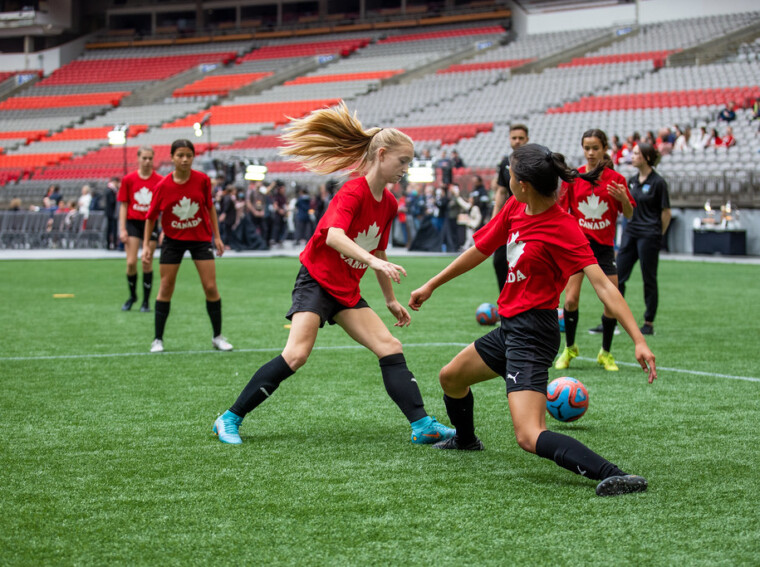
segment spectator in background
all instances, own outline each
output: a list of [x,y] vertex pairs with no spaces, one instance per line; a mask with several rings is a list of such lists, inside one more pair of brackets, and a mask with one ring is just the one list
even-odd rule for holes
[[312,200],[307,188],[298,186],[297,191],[298,195],[295,202],[294,220],[295,228],[294,232],[296,245],[304,245],[311,237],[314,231],[315,226],[314,219],[314,212]]
[[673,149],[673,139],[672,134],[670,128],[666,126],[660,129],[655,145],[661,155],[665,155],[671,153]]
[[735,105],[733,101],[729,101],[726,107],[720,111],[717,117],[718,122],[722,121],[728,123],[730,123],[736,119],[736,114],[734,109]]
[[458,220],[461,214],[466,215],[470,207],[468,203],[461,196],[460,189],[456,184],[449,187],[449,196],[448,205],[446,211],[446,218],[443,233],[443,242],[448,252],[455,252],[460,250],[464,244],[465,236],[465,226],[458,224]]
[[478,207],[480,214],[480,220],[479,224],[476,228],[482,227],[491,217],[491,199],[489,193],[484,184],[482,177],[478,175],[474,175],[474,186],[470,194],[473,204]]
[[610,150],[610,156],[614,164],[617,165],[619,164],[622,157],[622,152],[623,148],[619,136],[613,135],[611,139]]
[[89,218],[90,208],[92,201],[91,189],[90,185],[86,184],[81,188],[81,194],[77,202],[78,211],[82,216],[84,223]]
[[272,212],[271,217],[271,229],[269,239],[269,246],[275,245],[282,247],[287,228],[288,204],[285,183],[280,180],[275,180],[270,189],[269,193],[271,197],[270,203]]
[[712,128],[710,132],[710,140],[709,144],[710,146],[714,146],[716,147],[722,145],[722,139],[719,134],[716,128]]
[[727,147],[732,147],[736,145],[736,141],[733,135],[733,131],[731,126],[727,126],[725,135],[720,139],[720,144],[715,145],[721,145]]
[[452,170],[453,164],[452,160],[448,156],[446,151],[444,150],[441,155],[440,159],[435,162],[435,168],[441,171],[441,183],[445,186],[449,186],[452,182]]
[[690,126],[686,126],[676,140],[674,147],[674,151],[686,151],[692,149],[691,130]]
[[119,188],[119,179],[113,176],[108,183],[104,199],[105,200],[104,211],[107,222],[106,239],[106,243],[107,249],[112,250],[118,249],[119,241],[118,229],[119,223],[119,210],[117,200],[117,196]]
[[710,145],[711,138],[711,134],[707,131],[707,127],[703,125],[699,127],[699,132],[694,138],[692,142],[692,147],[696,150],[702,150]]
[[13,198],[10,202],[9,210],[12,211],[20,211],[22,203],[20,198]]
[[451,163],[452,161],[452,167],[456,169],[457,168],[461,168],[466,167],[465,163],[464,162],[460,156],[457,150],[452,150]]

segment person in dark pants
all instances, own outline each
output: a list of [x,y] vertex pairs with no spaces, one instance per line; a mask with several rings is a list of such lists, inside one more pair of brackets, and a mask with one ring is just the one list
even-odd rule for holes
[[622,296],[597,263],[588,240],[574,219],[559,207],[556,198],[558,180],[589,179],[592,175],[568,168],[563,156],[537,144],[527,144],[513,152],[510,185],[513,194],[496,217],[474,235],[475,244],[422,286],[411,293],[409,305],[415,312],[443,284],[471,270],[487,259],[500,246],[506,243],[510,272],[498,300],[500,326],[463,349],[439,373],[447,412],[457,432],[452,438],[436,443],[433,447],[445,450],[483,450],[483,445],[475,433],[472,385],[501,376],[505,381],[509,409],[517,443],[524,450],[550,460],[570,471],[597,481],[596,493],[602,497],[647,490],[647,481],[643,477],[628,474],[572,437],[547,430],[545,421],[548,373],[560,344],[556,306],[570,276],[580,272],[588,278],[598,296],[621,323],[634,342],[636,359],[647,373],[649,384],[656,378],[655,358]]
[[[508,155],[504,157],[498,166],[498,171],[495,186],[495,191],[493,213],[493,217],[496,216],[511,195],[509,187],[510,182],[509,163]],[[497,279],[498,289],[502,290],[505,284],[508,272],[508,267],[506,251],[506,244],[496,250],[493,256],[493,264]],[[519,147],[527,144],[529,140],[528,131],[528,127],[523,124],[514,124],[510,127],[509,138],[510,146],[513,151]]]
[[625,228],[617,258],[618,286],[621,294],[625,295],[625,287],[636,261],[640,261],[646,309],[644,315],[644,323],[640,329],[643,335],[654,335],[653,325],[658,305],[658,295],[657,272],[659,256],[663,237],[666,232],[671,219],[670,203],[667,183],[653,168],[659,160],[659,153],[652,145],[641,143],[633,149],[632,165],[638,169],[638,173],[627,180],[630,192],[637,204],[632,217]]
[[119,189],[119,179],[114,177],[108,182],[105,197],[105,204],[104,211],[107,222],[106,239],[106,248],[110,250],[117,249],[119,242],[119,206],[117,200],[117,193]]

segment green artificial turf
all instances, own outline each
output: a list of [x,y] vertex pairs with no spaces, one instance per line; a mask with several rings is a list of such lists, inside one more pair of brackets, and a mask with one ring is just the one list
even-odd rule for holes
[[[0,422],[5,433],[0,446],[0,565],[513,565],[757,565],[760,554],[760,453],[757,430],[760,423],[760,371],[758,367],[758,266],[665,261],[660,266],[660,308],[650,344],[661,372],[652,386],[634,363],[631,339],[621,334],[612,343],[621,371],[608,374],[594,362],[602,338],[585,332],[598,323],[601,306],[587,282],[583,287],[578,338],[581,355],[566,372],[551,370],[551,377],[570,375],[582,380],[590,392],[590,409],[578,423],[548,422],[551,429],[574,436],[627,471],[648,477],[648,493],[611,498],[595,497],[595,483],[521,450],[515,444],[501,378],[474,386],[477,431],[487,449],[479,453],[449,453],[410,444],[408,424],[385,393],[376,359],[335,327],[323,328],[309,362],[243,423],[243,446],[222,445],[210,432],[215,417],[229,407],[256,368],[280,352],[288,335],[285,318],[298,260],[223,258],[217,264],[226,336],[237,348],[233,353],[213,352],[202,290],[191,261],[182,264],[165,336],[166,353],[150,356],[154,314],[119,311],[127,295],[123,260],[0,262],[2,348],[0,354]],[[429,412],[447,423],[437,371],[463,347],[489,329],[475,323],[475,309],[481,302],[496,300],[496,282],[490,262],[440,288],[406,328],[391,330],[405,345],[406,358],[419,383]],[[450,258],[395,258],[410,274],[395,291],[404,305],[411,291],[447,264]],[[372,273],[363,280],[363,295],[390,326],[392,322]],[[628,299],[639,322],[643,311],[641,280],[637,272],[628,286]]]

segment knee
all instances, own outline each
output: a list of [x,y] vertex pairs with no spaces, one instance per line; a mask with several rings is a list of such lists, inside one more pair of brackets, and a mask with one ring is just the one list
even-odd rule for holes
[[579,306],[579,297],[576,295],[567,294],[565,298],[564,305],[564,309],[571,311],[577,311]]
[[[152,271],[152,262],[148,262],[142,259],[141,264],[143,273],[148,273]],[[136,271],[136,261],[135,263],[131,269]]]
[[536,453],[536,442],[540,431],[534,431],[529,428],[515,428],[515,437],[519,447],[527,452],[532,453]]
[[218,290],[215,281],[210,284],[204,284],[203,286],[205,295],[208,300],[213,301],[219,298]]
[[388,337],[382,340],[382,343],[376,348],[376,354],[379,359],[389,355],[403,353],[403,348],[401,342],[395,337],[388,333]]
[[[131,275],[132,274],[136,273],[137,267],[137,262],[136,260],[134,261],[128,261],[127,264],[127,273]],[[145,264],[143,261],[143,268]]]
[[443,367],[439,373],[439,382],[444,392],[449,394],[459,392],[461,386],[456,372],[451,364],[448,364]]
[[286,349],[282,354],[284,360],[293,372],[304,366],[307,361],[310,354],[309,350],[302,348],[297,348],[293,349]]

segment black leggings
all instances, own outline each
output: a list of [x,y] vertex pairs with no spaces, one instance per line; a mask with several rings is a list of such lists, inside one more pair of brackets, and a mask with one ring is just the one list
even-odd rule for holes
[[630,276],[636,261],[640,261],[646,310],[644,316],[645,321],[654,322],[658,305],[658,295],[657,272],[660,248],[662,240],[661,236],[632,236],[626,231],[623,235],[621,244],[617,257],[618,288],[621,294],[625,295],[625,285]]

